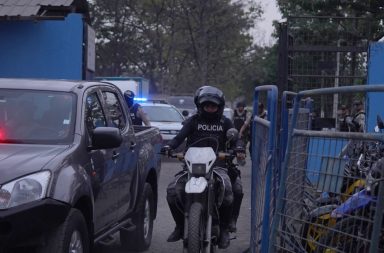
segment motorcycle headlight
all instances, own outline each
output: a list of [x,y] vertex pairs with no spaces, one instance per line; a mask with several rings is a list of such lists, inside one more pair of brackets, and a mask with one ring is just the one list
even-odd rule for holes
[[206,164],[192,164],[192,175],[199,177],[201,176],[205,176],[206,172]]
[[0,210],[18,206],[24,204],[37,200],[44,198],[46,195],[47,189],[51,175],[49,171],[43,171],[20,178],[10,182],[0,187]]

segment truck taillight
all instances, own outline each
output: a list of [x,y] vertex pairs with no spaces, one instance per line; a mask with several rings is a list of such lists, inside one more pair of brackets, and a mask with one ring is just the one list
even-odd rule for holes
[[3,129],[1,127],[0,130],[0,141],[4,140],[5,138],[5,133]]

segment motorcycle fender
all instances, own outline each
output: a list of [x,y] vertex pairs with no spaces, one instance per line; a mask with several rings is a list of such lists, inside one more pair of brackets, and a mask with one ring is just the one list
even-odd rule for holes
[[201,193],[206,189],[208,184],[207,180],[203,177],[195,178],[197,177],[191,177],[189,181],[186,183],[185,188],[185,192],[189,194],[190,193]]
[[366,190],[365,189],[359,192],[358,192],[353,195],[343,203],[334,210],[332,211],[331,216],[333,218],[340,218],[347,214],[349,214],[356,210],[361,209],[361,208],[366,206],[374,200],[375,198],[367,194]]

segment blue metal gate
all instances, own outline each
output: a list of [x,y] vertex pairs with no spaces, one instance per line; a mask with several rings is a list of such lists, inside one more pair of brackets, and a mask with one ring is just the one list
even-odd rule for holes
[[[275,199],[277,192],[277,177],[275,159],[276,151],[276,132],[277,96],[278,94],[277,87],[272,85],[255,87],[253,107],[252,124],[252,138],[251,142],[252,148],[252,171],[251,206],[251,235],[250,248],[252,253],[257,252],[265,252],[268,248],[269,230],[275,204]],[[257,116],[260,92],[267,92],[267,108],[268,114],[267,119],[263,119]]]
[[[349,93],[384,92],[384,86],[351,86],[347,87],[319,89],[300,92],[296,95],[293,109],[292,122],[288,132],[287,147],[281,169],[281,177],[277,204],[269,236],[269,252],[384,252],[384,235],[382,227],[384,200],[384,159],[380,160],[383,156],[384,148],[384,135],[380,133],[339,132],[334,129],[317,131],[301,129],[298,125],[300,102],[304,98],[312,97],[315,101],[318,97]],[[266,251],[262,244],[262,253]]]

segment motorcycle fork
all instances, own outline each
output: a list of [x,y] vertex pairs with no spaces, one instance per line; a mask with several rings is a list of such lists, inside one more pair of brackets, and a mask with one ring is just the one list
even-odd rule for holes
[[208,249],[208,253],[211,247],[212,239],[212,221],[213,213],[215,209],[214,207],[215,205],[215,199],[214,184],[214,180],[212,175],[209,180],[207,192],[206,211],[206,216],[207,220],[206,229],[205,240],[208,245],[207,245],[206,249]]
[[213,173],[211,173],[208,183],[208,187],[203,193],[195,194],[186,194],[186,203],[184,211],[184,232],[183,236],[184,246],[184,252],[186,252],[187,245],[186,244],[188,240],[188,230],[189,210],[192,203],[197,202],[201,203],[203,207],[203,214],[206,221],[204,244],[204,252],[209,252],[211,245],[212,221],[213,213],[215,210],[215,193],[214,188],[215,184],[213,176]]

